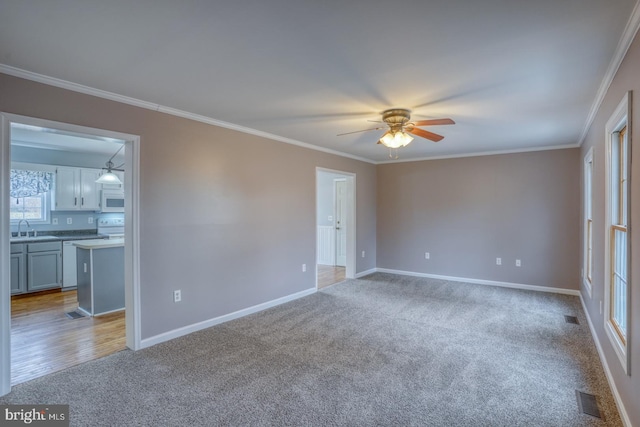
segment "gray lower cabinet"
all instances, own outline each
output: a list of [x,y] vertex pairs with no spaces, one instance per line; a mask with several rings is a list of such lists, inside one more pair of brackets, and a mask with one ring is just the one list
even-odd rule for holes
[[62,246],[61,242],[44,242],[42,243],[27,243],[27,291],[29,292],[60,287],[62,280]]
[[88,249],[81,247],[77,247],[77,293],[79,309],[92,316],[103,314],[124,309],[125,305],[124,296],[124,246]]
[[11,294],[17,294],[26,292],[26,274],[25,249],[23,244],[11,244],[10,264],[11,286]]

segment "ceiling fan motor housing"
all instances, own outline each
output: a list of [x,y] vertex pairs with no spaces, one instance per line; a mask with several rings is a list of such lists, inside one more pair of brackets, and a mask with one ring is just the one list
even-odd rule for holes
[[383,121],[388,124],[392,133],[402,131],[402,127],[407,124],[410,118],[410,110],[406,109],[390,109],[383,111],[382,116]]
[[395,124],[404,124],[409,121],[410,117],[410,110],[406,109],[389,109],[382,112],[382,120],[390,125]]

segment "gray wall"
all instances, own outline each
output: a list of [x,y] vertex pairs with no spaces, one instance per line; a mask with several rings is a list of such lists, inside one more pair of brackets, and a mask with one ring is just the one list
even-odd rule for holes
[[[301,265],[313,266],[316,260],[315,187],[316,166],[356,173],[357,251],[366,250],[367,258],[357,257],[356,273],[374,268],[376,245],[375,236],[376,170],[374,165],[156,112],[0,74],[0,111],[132,134],[141,135],[140,202],[141,323],[143,339],[315,287],[314,268],[301,272]],[[173,289],[182,289],[182,304],[172,303]]]
[[[579,148],[549,151],[378,165],[377,267],[422,273],[571,289],[579,289],[579,181],[580,171]],[[496,266],[496,257],[502,257],[502,266]],[[521,259],[522,267],[515,267],[515,259]],[[424,252],[430,252],[430,260],[425,260]]]
[[[632,425],[636,426],[640,425],[640,256],[640,149],[637,144],[640,133],[640,40],[640,32],[636,37],[610,86],[584,142],[581,152],[581,160],[586,155],[588,150],[593,146],[594,165],[593,188],[593,273],[592,296],[583,288],[582,293],[590,317],[602,347],[611,372],[631,420]],[[632,252],[631,273],[631,323],[629,327],[631,363],[631,376],[625,375],[604,331],[604,319],[599,310],[600,301],[604,301],[605,217],[605,126],[609,118],[628,90],[633,90],[631,129],[632,127],[631,212],[630,223],[632,224],[631,235]]]

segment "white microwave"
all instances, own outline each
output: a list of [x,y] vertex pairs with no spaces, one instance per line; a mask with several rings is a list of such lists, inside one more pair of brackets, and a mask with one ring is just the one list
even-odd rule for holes
[[116,190],[102,190],[101,201],[101,212],[124,212],[124,192]]

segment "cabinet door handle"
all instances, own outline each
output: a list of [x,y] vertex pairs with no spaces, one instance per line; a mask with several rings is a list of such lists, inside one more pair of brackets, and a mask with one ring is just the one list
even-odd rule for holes
[[77,204],[77,197],[75,197],[74,200],[74,206],[78,205]]
[[84,197],[82,197],[81,200],[81,205],[84,206]]

